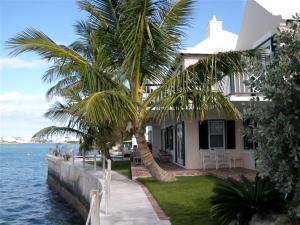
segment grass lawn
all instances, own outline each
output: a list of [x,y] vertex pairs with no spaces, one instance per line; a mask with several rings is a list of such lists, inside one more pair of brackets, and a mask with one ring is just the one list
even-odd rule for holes
[[[129,160],[125,160],[123,161],[112,161],[112,170],[113,170],[131,179],[131,170],[130,165],[131,165]],[[97,166],[103,167],[102,166],[102,161],[97,161]],[[95,163],[92,161],[87,162],[87,163],[91,164]]]
[[140,178],[139,181],[145,185],[152,194],[159,204],[164,211],[170,218],[172,225],[214,225],[216,224],[211,217],[210,208],[209,198],[213,195],[212,188],[219,182],[224,182],[218,178],[207,176],[192,176],[190,177],[177,177],[177,181],[168,183],[161,182],[155,181],[150,178]]

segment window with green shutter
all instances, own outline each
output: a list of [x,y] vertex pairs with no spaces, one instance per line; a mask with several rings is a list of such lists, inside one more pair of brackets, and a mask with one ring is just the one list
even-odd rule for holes
[[233,120],[207,120],[205,121],[199,122],[199,148],[202,149],[227,148],[225,149],[235,149],[236,142],[235,131],[235,121]]

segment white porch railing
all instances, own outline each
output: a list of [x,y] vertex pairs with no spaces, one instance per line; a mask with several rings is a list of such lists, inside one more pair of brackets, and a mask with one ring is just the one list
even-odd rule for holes
[[[99,190],[91,190],[90,193],[91,198],[90,204],[90,208],[88,216],[86,221],[86,225],[100,225],[100,206],[102,197],[104,194],[104,208],[105,214],[108,214],[109,204],[110,198],[111,168],[111,159],[106,159],[103,155],[102,160],[102,169],[103,175],[102,179],[99,179],[100,183],[101,183],[103,188],[101,192],[99,194]],[[97,171],[97,164],[96,155],[94,155],[94,171]]]
[[91,199],[90,203],[90,207],[88,215],[86,222],[86,225],[100,225],[100,205],[103,192],[102,190],[100,194],[99,195],[99,190],[91,190],[90,193]]
[[225,167],[230,168],[234,167],[235,168],[238,161],[239,161],[241,166],[242,162],[242,158],[240,154],[238,156],[236,153],[237,151],[221,149],[215,149],[213,150],[209,149],[207,150],[200,150],[201,154],[202,164],[202,168],[205,169],[211,168],[212,164],[215,169],[218,169],[225,165]]
[[108,214],[109,206],[110,197],[111,181],[111,161],[110,159],[106,159],[105,156],[102,156],[102,163],[103,179],[104,183],[103,185],[104,189],[105,201],[105,214]]

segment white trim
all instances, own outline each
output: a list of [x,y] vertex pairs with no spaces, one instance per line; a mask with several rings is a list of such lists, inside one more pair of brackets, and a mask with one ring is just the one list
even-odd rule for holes
[[178,163],[174,160],[172,163],[181,167],[185,169],[187,169],[185,165],[184,167],[183,165]]
[[256,48],[257,47],[270,38],[276,33],[272,32],[269,31],[269,32],[265,34],[258,39],[252,44],[252,48]]

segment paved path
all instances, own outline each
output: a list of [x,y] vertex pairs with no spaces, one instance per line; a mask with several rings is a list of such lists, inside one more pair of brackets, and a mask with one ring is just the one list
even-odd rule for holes
[[[170,220],[160,220],[154,210],[145,193],[140,185],[136,182],[127,178],[124,176],[112,171],[111,192],[110,202],[108,215],[104,215],[104,196],[103,196],[101,205],[101,209],[100,224],[103,225],[171,225]],[[86,164],[86,170],[90,170],[89,172],[93,174],[102,178],[102,171],[100,167],[96,168],[99,170],[96,172],[93,171],[93,166]]]

